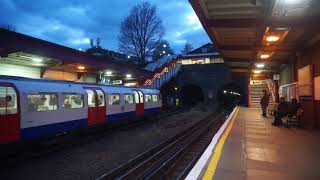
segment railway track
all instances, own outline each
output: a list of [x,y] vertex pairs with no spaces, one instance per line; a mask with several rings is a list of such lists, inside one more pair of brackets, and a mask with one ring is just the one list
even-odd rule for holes
[[25,161],[31,160],[52,154],[53,153],[69,148],[90,142],[104,137],[112,132],[117,129],[121,130],[125,130],[139,126],[149,122],[158,121],[166,117],[172,116],[184,112],[180,110],[176,110],[174,111],[166,111],[146,120],[144,119],[133,121],[129,123],[124,123],[110,126],[100,127],[87,132],[62,135],[59,137],[54,137],[48,140],[39,141],[28,144],[17,144],[16,146],[6,149],[1,147],[0,166],[0,171]]
[[225,120],[226,112],[220,112],[218,113],[214,113],[203,119],[191,127],[171,138],[148,150],[140,154],[126,163],[116,168],[97,178],[98,180],[119,179],[183,179],[191,169],[203,152],[213,137]]

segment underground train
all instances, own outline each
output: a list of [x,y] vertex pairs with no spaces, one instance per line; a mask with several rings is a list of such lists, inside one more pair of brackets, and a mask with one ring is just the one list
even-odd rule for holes
[[0,144],[7,144],[16,142],[20,142],[58,135],[60,134],[110,123],[117,122],[127,119],[143,116],[161,111],[162,102],[159,90],[144,88],[137,88],[84,83],[79,83],[64,81],[33,79],[4,76],[0,76]]

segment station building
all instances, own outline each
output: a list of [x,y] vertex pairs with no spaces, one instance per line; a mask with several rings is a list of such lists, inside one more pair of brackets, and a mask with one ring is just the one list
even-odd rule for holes
[[153,76],[151,72],[141,69],[134,65],[130,65],[122,61],[116,61],[111,57],[93,55],[82,51],[70,48],[32,37],[22,34],[3,29],[0,29],[0,75],[14,76],[59,80],[64,80],[78,82],[98,83],[122,85],[135,86],[142,84],[149,76]]
[[190,0],[191,4],[204,28],[214,44],[214,46],[221,55],[224,61],[228,66],[234,77],[248,77],[249,96],[248,97],[250,107],[260,107],[260,88],[267,88],[272,95],[272,104],[278,102],[280,97],[285,97],[288,102],[293,98],[297,98],[300,102],[305,112],[304,126],[312,128],[320,128],[320,102],[319,88],[320,86],[320,64],[319,43],[320,37],[319,24],[320,6],[318,1],[304,0],[287,1],[283,0],[269,1],[251,0],[244,0],[237,2],[216,1]]

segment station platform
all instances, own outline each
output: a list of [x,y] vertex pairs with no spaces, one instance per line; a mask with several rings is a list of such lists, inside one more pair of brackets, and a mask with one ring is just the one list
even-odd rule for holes
[[[260,110],[242,107],[238,107],[234,111],[230,120],[223,129],[221,135],[216,142],[213,138],[214,147],[211,150],[209,148],[211,144],[208,147],[206,151],[199,160],[195,166],[190,172],[186,179],[206,179],[229,180],[284,180],[297,180],[304,179],[313,180],[320,179],[320,131],[306,129],[288,128],[284,126],[276,127],[271,125],[272,117],[262,118]],[[208,149],[210,151],[210,155],[206,154]]]

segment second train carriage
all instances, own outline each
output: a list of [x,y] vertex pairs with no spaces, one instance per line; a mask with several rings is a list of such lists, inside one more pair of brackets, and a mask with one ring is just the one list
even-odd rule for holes
[[111,86],[95,84],[77,83],[63,81],[41,80],[14,77],[0,76],[0,144],[5,144],[13,142],[22,141],[49,136],[72,131],[102,124],[112,123],[113,122],[157,112],[161,110],[162,103],[159,91],[155,89],[123,87],[119,86]]

